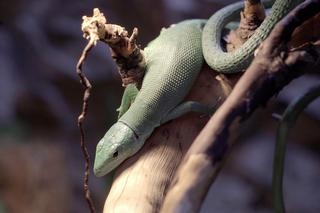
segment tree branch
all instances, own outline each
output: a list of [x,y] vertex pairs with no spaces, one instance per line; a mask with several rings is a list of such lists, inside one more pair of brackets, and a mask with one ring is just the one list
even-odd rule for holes
[[94,44],[98,41],[102,41],[110,46],[113,58],[118,65],[119,73],[122,79],[123,86],[133,83],[139,87],[143,79],[146,66],[145,59],[142,51],[136,43],[136,41],[138,34],[138,29],[134,28],[132,33],[130,37],[128,32],[121,26],[113,24],[107,24],[107,20],[104,15],[104,14],[100,12],[98,8],[93,9],[93,16],[91,17],[83,16],[83,22],[81,27],[82,29],[84,38],[91,40],[93,40]]
[[295,9],[281,21],[278,23],[270,35],[260,47],[256,57],[245,73],[238,82],[231,94],[210,120],[198,136],[187,153],[176,174],[166,197],[162,208],[162,212],[198,212],[210,186],[217,174],[218,169],[230,146],[228,142],[230,139],[230,127],[239,122],[241,123],[249,117],[257,108],[265,105],[270,98],[276,94],[286,85],[292,80],[309,71],[319,68],[320,47],[319,42],[312,44],[310,43],[289,51],[288,43],[294,30],[305,21],[319,12],[320,4],[319,0],[310,0],[303,3]]
[[226,39],[227,45],[226,43],[226,48],[229,53],[239,47],[246,42],[246,40],[250,38],[254,33],[257,28],[258,28],[265,18],[265,11],[263,6],[260,1],[261,0],[245,0],[244,3],[244,9],[245,10],[240,13],[240,22],[239,26],[236,30],[232,30],[228,35]]

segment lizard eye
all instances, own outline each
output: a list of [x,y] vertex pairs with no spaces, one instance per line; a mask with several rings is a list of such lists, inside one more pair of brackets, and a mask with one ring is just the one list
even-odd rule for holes
[[113,153],[113,158],[116,158],[118,155],[118,151],[117,151]]

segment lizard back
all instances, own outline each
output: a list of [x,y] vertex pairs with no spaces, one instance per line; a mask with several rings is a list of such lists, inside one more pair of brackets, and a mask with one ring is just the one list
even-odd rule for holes
[[154,40],[148,44],[144,51],[147,65],[147,70],[142,85],[141,89],[134,102],[129,109],[119,120],[129,126],[139,136],[143,136],[148,137],[152,132],[155,127],[159,126],[162,119],[183,100],[191,88],[195,80],[198,75],[204,61],[202,52],[201,39],[202,28],[206,22],[202,20],[192,20],[179,23],[172,27],[162,30],[159,36]]

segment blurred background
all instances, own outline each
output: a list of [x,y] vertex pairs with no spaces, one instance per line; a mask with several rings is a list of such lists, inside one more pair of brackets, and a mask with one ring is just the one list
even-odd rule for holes
[[[82,37],[80,27],[83,15],[91,16],[93,7],[99,7],[106,16],[109,22],[124,26],[130,33],[134,26],[139,28],[138,43],[144,46],[157,35],[162,27],[185,19],[198,18],[207,18],[218,9],[235,1],[227,0],[160,0],[156,1],[138,0],[125,1],[121,0],[66,1],[58,0],[0,0],[0,7],[0,212],[42,212],[88,212],[82,189],[84,163],[79,144],[80,138],[76,120],[81,108],[83,91],[75,70],[76,63],[86,42]],[[271,112],[281,113],[289,102],[315,84],[320,82],[320,75],[312,74],[301,78],[293,82],[274,99],[269,103],[267,108],[259,110],[249,121],[249,125],[238,140],[223,171],[212,188],[201,212],[272,212],[271,184],[273,151],[277,121],[271,117]],[[285,200],[289,212],[320,212],[320,100],[311,105],[300,118],[291,135],[287,155],[285,179]],[[90,54],[83,69],[93,85],[88,115],[85,121],[86,140],[92,160],[94,158],[95,146],[104,133],[116,119],[117,115],[115,109],[119,106],[123,89],[115,66],[105,45],[99,44]],[[98,209],[102,209],[107,187],[107,179],[91,177],[90,181],[93,197]]]

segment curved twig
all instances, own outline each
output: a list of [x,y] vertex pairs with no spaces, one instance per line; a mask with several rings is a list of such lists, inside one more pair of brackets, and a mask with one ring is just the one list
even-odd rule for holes
[[286,143],[288,135],[289,130],[294,126],[298,117],[303,110],[313,101],[320,96],[320,85],[316,85],[318,86],[313,87],[304,94],[289,104],[282,116],[280,125],[277,132],[277,138],[276,142],[274,159],[273,164],[273,178],[272,183],[275,212],[280,213],[285,212],[285,207],[283,199],[283,180],[284,164],[286,147]]
[[85,161],[84,186],[85,197],[91,212],[92,213],[96,212],[95,211],[95,207],[92,199],[90,194],[89,183],[89,176],[90,172],[89,168],[90,156],[88,152],[87,148],[85,144],[85,134],[83,128],[83,122],[85,118],[87,112],[88,106],[88,101],[90,96],[90,92],[92,87],[90,82],[82,71],[82,65],[88,53],[94,45],[95,41],[91,39],[86,46],[83,51],[79,60],[77,64],[77,73],[80,79],[80,82],[83,86],[85,90],[84,93],[83,100],[82,111],[78,118],[77,122],[79,127],[81,138],[81,143],[80,143],[83,155],[84,155]]

